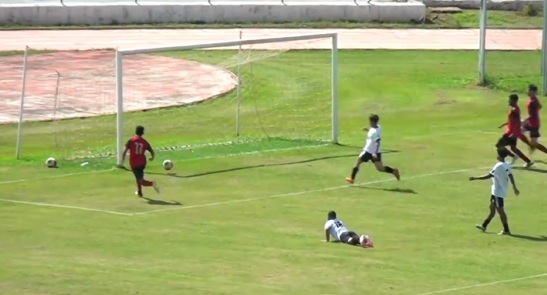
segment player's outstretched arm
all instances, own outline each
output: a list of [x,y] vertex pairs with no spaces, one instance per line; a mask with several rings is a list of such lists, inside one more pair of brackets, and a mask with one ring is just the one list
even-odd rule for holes
[[123,168],[124,166],[125,160],[127,153],[130,150],[128,149],[130,148],[126,147],[122,154],[122,162],[120,166],[119,167],[119,168]]
[[470,181],[479,180],[486,180],[491,178],[494,176],[491,174],[486,174],[486,175],[478,177],[470,177],[469,179]]
[[509,174],[509,178],[513,188],[515,195],[517,195],[518,196],[520,192],[517,187],[516,184],[514,177],[512,174]]
[[330,240],[330,236],[329,229],[325,229],[325,242],[329,242]]
[[151,155],[152,156],[148,159],[151,161],[153,161],[155,158],[155,154],[154,150],[150,147],[148,150]]
[[498,126],[498,129],[503,127],[507,125],[507,123],[503,123],[502,125]]

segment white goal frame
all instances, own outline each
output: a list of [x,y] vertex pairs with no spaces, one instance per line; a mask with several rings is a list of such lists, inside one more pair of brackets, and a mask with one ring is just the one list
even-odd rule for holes
[[[239,51],[243,45],[250,45],[263,44],[320,39],[331,39],[331,143],[338,143],[339,131],[338,102],[338,37],[337,33],[320,33],[316,34],[309,34],[289,36],[251,39],[242,39],[230,41],[197,44],[177,46],[155,47],[150,47],[134,49],[116,49],[116,71],[117,135],[117,164],[121,166],[124,148],[123,119],[124,108],[123,87],[123,55],[143,54],[159,52],[183,50],[208,49],[223,47],[234,47],[239,46]],[[241,98],[240,97],[240,87],[241,83],[238,83],[237,88],[236,130],[236,134],[239,135],[239,111]],[[239,73],[236,73],[239,79]]]

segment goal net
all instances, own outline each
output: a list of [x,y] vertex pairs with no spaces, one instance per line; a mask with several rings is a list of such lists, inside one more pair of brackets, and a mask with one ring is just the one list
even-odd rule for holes
[[[165,149],[192,151],[192,157],[205,157],[217,154],[253,152],[266,150],[291,148],[337,142],[337,55],[336,34],[315,34],[298,36],[256,39],[246,39],[224,42],[157,48],[148,48],[117,51],[117,57],[118,145],[118,161],[127,136],[131,136],[136,125],[144,125],[154,146]],[[130,111],[156,109],[145,113],[126,114]],[[310,55],[309,50],[324,49],[321,54]],[[174,106],[182,106],[168,109],[161,109]]]
[[[67,159],[116,157],[119,164],[125,142],[134,132],[136,125],[143,125],[146,129],[145,135],[158,151],[183,151],[178,156],[189,158],[201,158],[323,145],[338,141],[337,94],[337,39],[334,33],[251,39],[242,38],[236,32],[233,41],[158,48],[149,48],[111,51],[105,50],[42,52],[26,49],[25,59],[20,55],[13,57],[14,74],[11,96],[12,115],[8,123],[17,123],[9,130],[17,140],[17,154],[18,158],[53,157]],[[321,50],[311,55],[310,50]]]
[[2,95],[9,95],[6,115],[1,123],[14,127],[9,129],[15,142],[17,158],[33,160],[38,159],[43,160],[50,156],[69,159],[90,157],[109,152],[113,155],[113,143],[115,120],[112,116],[108,117],[100,116],[107,114],[115,114],[115,59],[115,52],[110,50],[66,51],[38,51],[27,47],[24,53],[3,57],[3,61],[10,65],[10,70],[6,71],[8,82],[4,84],[9,88],[9,93],[2,91]]

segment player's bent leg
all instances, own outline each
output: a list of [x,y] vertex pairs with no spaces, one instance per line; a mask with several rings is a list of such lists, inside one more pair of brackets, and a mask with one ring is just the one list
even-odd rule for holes
[[503,235],[511,235],[508,223],[508,218],[504,209],[504,199],[502,198],[496,197],[496,203],[495,201],[496,206],[496,210],[498,213],[500,217],[501,222],[503,226],[503,231],[498,234]]
[[400,180],[400,174],[398,169],[397,168],[393,168],[388,166],[384,166],[381,160],[373,161],[376,168],[378,171],[387,173],[391,174],[395,176],[397,180]]
[[349,233],[350,232],[342,232],[344,233],[340,234],[340,242],[347,244],[349,244],[349,242],[351,237]]
[[132,171],[135,177],[136,181],[137,188],[136,195],[140,197],[144,196],[143,195],[142,190],[142,186],[141,182],[144,176],[144,169],[141,167],[132,167]]
[[350,177],[346,177],[346,179],[345,179],[348,183],[353,184],[357,175],[359,171],[360,166],[363,162],[362,158],[363,154],[363,153],[358,156],[355,166],[352,169],[351,175]]
[[535,163],[529,159],[521,150],[516,147],[516,145],[511,145],[510,148],[512,152],[524,161],[526,162],[526,166],[527,168],[532,166]]
[[495,217],[496,209],[496,201],[494,196],[491,196],[489,208],[490,211],[489,214],[482,224],[477,224],[476,227],[477,228],[484,232],[487,228],[492,219]]
[[354,232],[352,231],[347,232],[347,233],[349,237],[347,243],[348,244],[353,245],[355,246],[360,244],[359,236]]
[[547,153],[547,147],[546,147],[540,143],[539,142],[538,140],[540,136],[539,131],[540,130],[534,130],[530,132],[530,138],[532,145],[533,149],[537,149],[544,153]]

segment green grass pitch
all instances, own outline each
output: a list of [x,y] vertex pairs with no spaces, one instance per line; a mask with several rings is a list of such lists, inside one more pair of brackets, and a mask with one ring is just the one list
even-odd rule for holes
[[[469,183],[468,176],[484,174],[495,162],[494,144],[501,132],[495,127],[505,120],[507,94],[514,89],[523,95],[527,83],[540,83],[540,52],[492,52],[488,54],[489,88],[476,87],[477,52],[373,51],[341,51],[339,55],[341,146],[323,145],[329,134],[328,99],[313,99],[328,92],[328,51],[292,51],[267,59],[248,72],[245,94],[255,98],[243,106],[243,139],[231,145],[197,145],[201,143],[233,141],[234,94],[190,107],[126,114],[128,135],[138,122],[147,126],[147,138],[158,148],[191,144],[193,148],[159,152],[157,161],[149,165],[148,176],[162,184],[162,194],[147,192],[148,201],[134,197],[134,180],[129,172],[112,169],[112,157],[93,157],[85,168],[79,165],[83,160],[70,160],[73,152],[97,155],[114,151],[115,119],[111,116],[90,119],[25,124],[24,161],[13,161],[15,125],[0,125],[0,217],[0,294],[34,295],[73,294],[81,295],[250,294],[350,294],[401,295],[452,294],[459,295],[519,295],[544,294],[547,289],[546,247],[547,243],[547,199],[544,192],[547,156],[535,153],[536,171],[514,170],[522,196],[507,199],[507,210],[514,237],[502,237],[492,234],[502,229],[498,219],[493,221],[487,234],[478,233],[473,226],[485,218],[489,201],[489,181]],[[344,183],[364,140],[362,129],[370,112],[379,112],[384,130],[384,163],[401,168],[401,183],[365,164],[357,180],[361,185],[349,187]],[[334,209],[351,229],[374,236],[376,248],[370,250],[320,242],[327,211]],[[46,156],[61,154],[60,169],[47,169],[42,166]],[[173,159],[177,176],[167,176],[161,167],[161,159]],[[209,53],[206,60],[225,60],[231,53]],[[187,58],[184,54],[168,52],[169,56]],[[81,135],[88,136],[85,141],[76,140]]]

